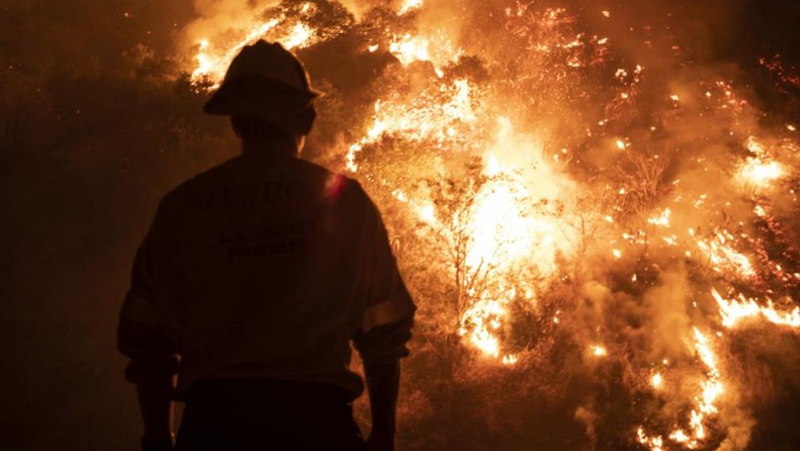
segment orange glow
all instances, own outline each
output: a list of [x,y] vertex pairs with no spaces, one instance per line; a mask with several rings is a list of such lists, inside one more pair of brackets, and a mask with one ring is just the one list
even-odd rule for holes
[[[800,278],[800,264],[758,235],[766,228],[780,235],[780,216],[797,210],[797,194],[791,188],[800,166],[795,126],[778,117],[771,129],[752,119],[763,115],[745,95],[749,91],[719,77],[661,83],[663,67],[636,65],[636,59],[618,57],[619,39],[581,31],[577,13],[523,1],[500,11],[506,26],[488,31],[485,39],[462,39],[463,31],[437,15],[445,6],[421,0],[403,0],[387,4],[377,29],[356,13],[356,23],[331,32],[309,18],[317,6],[310,2],[291,13],[259,14],[192,34],[191,80],[218,85],[230,61],[244,46],[260,38],[276,40],[291,49],[309,49],[342,33],[355,40],[358,57],[386,60],[351,117],[334,119],[336,142],[320,144],[325,163],[357,179],[386,212],[385,221],[404,251],[397,259],[424,273],[426,282],[415,288],[437,317],[425,319],[465,346],[487,368],[515,372],[533,362],[530,336],[570,334],[586,374],[602,378],[600,370],[618,361],[634,369],[637,387],[669,407],[624,434],[650,451],[707,449],[718,435],[725,435],[726,416],[740,408],[737,391],[745,390],[728,349],[732,336],[743,327],[775,327],[800,330],[800,309],[788,295]],[[665,316],[681,319],[657,355],[639,349],[608,326],[622,316],[607,310],[628,296],[645,323],[641,333],[654,342],[665,339],[654,332]],[[595,72],[602,75],[603,105],[581,105],[599,87],[587,82]],[[721,289],[695,299],[655,295],[662,284],[676,293],[706,293],[711,285]],[[620,14],[592,9],[592,16],[606,25],[616,22]],[[332,104],[352,107],[352,100],[333,86]],[[535,329],[513,337],[520,321]],[[445,292],[446,299],[433,299],[429,292]],[[443,196],[448,186],[461,198]],[[670,55],[683,48],[669,43]],[[501,37],[514,45],[504,49]],[[587,107],[579,115],[573,105]],[[465,176],[462,166],[475,168]]]

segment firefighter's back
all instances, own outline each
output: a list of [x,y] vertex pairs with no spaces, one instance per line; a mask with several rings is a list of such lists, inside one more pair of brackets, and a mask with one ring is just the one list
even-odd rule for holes
[[[314,101],[321,93],[313,89],[301,62],[279,44],[260,41],[243,49],[232,61],[224,80],[203,108],[210,114],[229,116],[234,131],[241,139],[242,155],[189,180],[165,196],[148,233],[136,254],[130,287],[120,312],[118,347],[131,361],[126,371],[127,379],[136,383],[145,431],[141,442],[144,451],[173,449],[172,400],[175,376],[178,382],[177,393],[186,403],[177,444],[179,451],[275,449],[284,451],[333,449],[347,451],[394,450],[395,410],[400,378],[399,360],[407,354],[415,306],[403,282],[380,214],[358,183],[298,158],[316,117]],[[351,340],[363,360],[373,414],[373,428],[366,444],[353,420],[351,402],[363,392],[363,380],[349,369]]]
[[206,375],[270,377],[279,379],[337,381],[337,385],[359,391],[359,381],[345,371],[350,356],[349,339],[362,324],[364,311],[359,279],[365,272],[364,249],[373,207],[357,183],[306,161],[265,152],[261,155],[245,155],[233,159],[184,183],[165,198],[159,211],[157,240],[160,248],[170,249],[163,265],[172,276],[164,278],[165,305],[169,305],[169,333],[182,355],[181,384],[185,386]]

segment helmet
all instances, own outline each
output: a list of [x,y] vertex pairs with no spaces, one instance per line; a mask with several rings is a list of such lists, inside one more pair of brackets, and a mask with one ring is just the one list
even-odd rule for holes
[[245,47],[232,61],[221,85],[204,106],[205,113],[217,115],[237,115],[261,117],[271,123],[281,126],[294,115],[308,108],[313,100],[322,93],[311,88],[308,75],[300,60],[278,43],[270,43],[260,40],[254,44]]

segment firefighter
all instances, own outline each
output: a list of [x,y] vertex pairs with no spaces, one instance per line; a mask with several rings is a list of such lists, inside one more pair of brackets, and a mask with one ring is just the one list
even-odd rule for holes
[[[314,100],[318,97],[301,62],[279,44],[261,41],[243,49],[231,64],[223,82],[203,108],[209,114],[230,116],[233,129],[241,141],[241,154],[181,184],[162,199],[151,226],[135,257],[131,286],[122,307],[118,329],[118,347],[130,360],[125,377],[136,385],[144,426],[142,450],[342,450],[393,450],[400,371],[399,359],[407,355],[415,307],[399,273],[381,216],[358,182],[298,158],[316,116]],[[351,342],[362,358],[372,414],[372,431],[365,442],[352,416],[352,403],[363,391],[363,380],[350,370]],[[175,446],[172,423],[173,399],[186,402]]]

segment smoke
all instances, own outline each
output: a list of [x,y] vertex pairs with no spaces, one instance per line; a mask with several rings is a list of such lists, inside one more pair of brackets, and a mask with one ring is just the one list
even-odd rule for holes
[[586,435],[589,437],[592,449],[596,447],[597,438],[596,434],[595,423],[598,417],[594,413],[582,406],[576,410],[575,415],[575,419],[580,422],[584,424],[586,428]]

